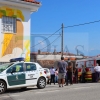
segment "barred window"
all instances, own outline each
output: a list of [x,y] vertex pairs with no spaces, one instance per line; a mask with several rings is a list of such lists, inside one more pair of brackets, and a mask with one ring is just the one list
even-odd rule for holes
[[16,18],[12,17],[3,16],[2,19],[2,33],[16,33]]

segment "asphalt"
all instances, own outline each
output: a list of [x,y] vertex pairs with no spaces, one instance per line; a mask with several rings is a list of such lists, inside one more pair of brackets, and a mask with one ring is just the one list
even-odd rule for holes
[[62,87],[59,88],[58,84],[54,85],[53,84],[49,85],[47,85],[45,89],[38,89],[35,87],[29,87],[25,90],[18,89],[12,90],[10,90],[3,94],[0,94],[0,100],[100,100],[100,83],[86,83],[82,84],[74,84],[70,86],[71,85]]

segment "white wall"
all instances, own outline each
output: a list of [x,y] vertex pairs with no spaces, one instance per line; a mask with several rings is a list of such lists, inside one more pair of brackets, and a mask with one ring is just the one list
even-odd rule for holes
[[[61,55],[37,55],[37,60],[61,60]],[[69,58],[73,57],[78,58],[83,58],[83,56],[63,56]]]
[[[25,9],[11,6],[5,6],[13,9],[16,9],[21,10],[24,16],[25,20],[22,22],[24,27],[24,37],[23,44],[24,42],[23,49],[24,50],[18,49],[20,48],[15,48],[16,50],[15,49],[16,53],[15,55],[14,52],[11,54],[6,55],[2,57],[1,56],[2,45],[3,37],[4,34],[1,33],[1,29],[2,31],[1,26],[1,18],[0,21],[0,62],[8,62],[9,60],[9,59],[23,56],[23,54],[25,58],[26,56],[26,55],[30,50],[30,9]],[[3,5],[0,4],[0,9]],[[27,57],[28,59],[30,55],[28,55]]]

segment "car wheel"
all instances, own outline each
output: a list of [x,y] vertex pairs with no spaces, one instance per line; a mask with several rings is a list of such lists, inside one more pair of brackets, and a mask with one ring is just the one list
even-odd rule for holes
[[0,94],[1,94],[5,92],[7,88],[5,82],[4,82],[0,80]]
[[39,78],[37,85],[38,88],[41,89],[45,88],[46,84],[46,79],[44,78]]

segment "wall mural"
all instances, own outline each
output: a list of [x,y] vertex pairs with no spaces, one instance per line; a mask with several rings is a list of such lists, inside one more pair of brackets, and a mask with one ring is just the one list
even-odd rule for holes
[[16,33],[12,34],[14,33],[4,33],[3,35],[3,39],[1,40],[4,40],[0,42],[2,42],[2,46],[0,48],[2,48],[1,51],[1,55],[0,59],[4,59],[9,58],[18,57],[18,54],[20,58],[24,53],[25,55],[25,59],[26,61],[30,61],[30,41],[27,37],[27,39],[25,39],[24,32],[24,27],[22,21],[26,20],[25,19],[23,14],[21,10],[9,8],[10,7],[0,7],[0,18],[2,18],[2,16],[16,17],[17,19],[17,23],[16,28],[17,26]]
[[14,9],[7,7],[4,6],[0,8],[0,18],[2,18],[2,16],[7,16],[11,17],[20,18],[23,22],[25,20],[24,16],[21,10],[15,9]]

